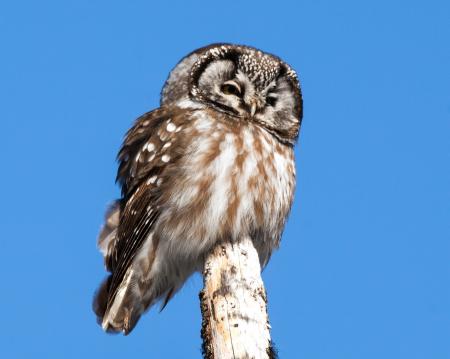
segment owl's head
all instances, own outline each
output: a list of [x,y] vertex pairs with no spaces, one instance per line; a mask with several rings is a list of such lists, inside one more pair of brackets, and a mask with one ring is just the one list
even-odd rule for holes
[[166,106],[172,105],[183,107],[189,106],[192,102],[203,105],[245,121],[252,121],[265,128],[283,142],[294,143],[297,137],[302,116],[302,98],[298,80],[294,71],[285,63],[275,56],[247,46],[223,44],[215,44],[195,51],[184,58],[171,72],[162,92],[161,105]]

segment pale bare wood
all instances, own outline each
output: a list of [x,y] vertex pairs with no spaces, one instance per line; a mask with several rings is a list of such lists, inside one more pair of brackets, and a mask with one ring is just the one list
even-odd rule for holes
[[270,331],[266,305],[266,295],[261,276],[261,269],[258,254],[250,238],[244,238],[237,243],[223,242],[215,247],[205,261],[204,274],[204,288],[200,295],[203,320],[202,331],[204,357],[208,359],[265,359],[276,358],[271,344]]

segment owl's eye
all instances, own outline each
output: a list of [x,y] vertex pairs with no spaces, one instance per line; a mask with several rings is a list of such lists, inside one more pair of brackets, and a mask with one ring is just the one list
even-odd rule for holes
[[277,97],[271,96],[267,96],[266,98],[266,102],[269,106],[274,107],[275,107],[275,106],[277,102]]
[[241,94],[241,90],[239,86],[236,82],[232,81],[228,81],[221,85],[221,90],[224,94],[229,95],[240,96]]

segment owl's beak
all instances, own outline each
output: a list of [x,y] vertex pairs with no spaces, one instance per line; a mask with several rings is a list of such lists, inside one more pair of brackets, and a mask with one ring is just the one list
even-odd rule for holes
[[254,116],[258,110],[262,109],[264,103],[258,94],[254,94],[249,96],[244,100],[244,101],[246,105],[246,108],[250,115],[250,117],[254,117]]

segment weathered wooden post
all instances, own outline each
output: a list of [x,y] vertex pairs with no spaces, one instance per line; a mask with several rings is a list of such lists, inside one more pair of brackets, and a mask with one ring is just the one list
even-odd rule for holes
[[260,263],[257,252],[251,239],[247,237],[238,242],[224,242],[216,246],[206,259],[203,275],[204,281],[204,287],[200,294],[201,306],[203,321],[202,326],[203,354],[206,359],[268,359],[276,357],[270,338],[270,328],[266,306],[267,302],[265,290],[262,280]]

